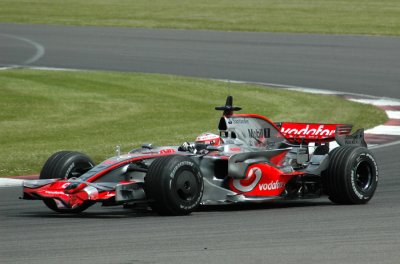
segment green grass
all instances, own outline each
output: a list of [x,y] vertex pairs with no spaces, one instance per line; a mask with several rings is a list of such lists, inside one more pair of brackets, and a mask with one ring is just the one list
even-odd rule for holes
[[67,1],[53,0],[0,0],[0,21],[5,22],[32,23],[50,24],[112,26],[121,26],[143,28],[207,29],[212,30],[235,31],[292,32],[301,32],[339,34],[364,34],[387,35],[400,35],[400,1],[396,0],[253,0],[167,0],[133,0],[71,0]]
[[[2,70],[0,76],[0,176],[22,175],[38,173],[49,155],[60,150],[76,150],[84,152],[93,157],[97,162],[114,155],[114,147],[120,144],[124,153],[146,142],[152,142],[159,145],[173,144],[177,145],[185,141],[192,141],[201,132],[217,130],[217,124],[221,113],[214,110],[214,106],[223,105],[227,94],[227,84],[208,80],[161,75],[126,73],[17,70]],[[386,121],[386,116],[383,111],[371,106],[349,102],[338,97],[306,94],[284,90],[245,85],[231,84],[231,92],[237,105],[243,106],[243,113],[258,113],[279,121],[339,122],[354,123],[355,127],[371,127]]]

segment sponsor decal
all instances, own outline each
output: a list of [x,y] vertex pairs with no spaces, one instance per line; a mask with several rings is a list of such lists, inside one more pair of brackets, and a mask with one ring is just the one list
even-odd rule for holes
[[248,129],[248,134],[250,138],[270,138],[270,128],[262,128],[258,129]]
[[177,152],[173,149],[169,148],[170,149],[163,149],[159,151],[159,154],[171,154]]
[[66,194],[62,191],[51,191],[45,190],[44,193],[50,195],[64,195]]
[[173,179],[175,177],[176,171],[180,168],[184,166],[188,166],[192,167],[195,165],[191,162],[187,161],[183,161],[179,163],[175,166],[175,167],[170,174],[170,178]]
[[68,177],[70,173],[73,169],[75,167],[75,163],[73,162],[68,168],[64,177],[64,178],[68,178]]
[[264,191],[276,190],[284,187],[285,185],[285,183],[281,182],[278,180],[274,181],[272,181],[269,183],[259,184],[259,190],[261,191],[265,190]]
[[281,133],[282,133],[289,136],[334,136],[336,128],[336,125],[332,130],[332,125],[330,129],[324,125],[311,126],[308,124],[304,127],[302,127],[298,125],[295,129],[295,127],[287,127],[283,126],[281,129]]
[[262,172],[260,168],[256,167],[252,167],[248,172],[245,179],[243,180],[234,180],[233,182],[233,186],[238,190],[242,192],[248,192],[252,190],[253,190],[260,180],[262,176]]
[[228,119],[228,124],[249,124],[249,120],[244,118],[230,118],[232,119]]

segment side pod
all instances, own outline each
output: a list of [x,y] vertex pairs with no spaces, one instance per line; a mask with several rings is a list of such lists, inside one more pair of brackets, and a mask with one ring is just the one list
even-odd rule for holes
[[248,152],[236,154],[230,157],[228,164],[228,177],[235,179],[242,179],[246,178],[246,172],[249,166],[256,163],[270,163],[270,158],[271,158],[280,154],[288,151],[290,149],[280,149],[276,150],[269,150],[254,152]]

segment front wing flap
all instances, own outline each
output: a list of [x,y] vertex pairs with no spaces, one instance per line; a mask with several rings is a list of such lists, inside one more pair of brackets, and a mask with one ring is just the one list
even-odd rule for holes
[[54,199],[59,208],[73,208],[78,206],[87,201],[97,202],[112,199],[115,197],[115,187],[107,186],[105,183],[101,185],[79,181],[71,181],[55,179],[50,179],[48,180],[44,180],[24,181],[23,188],[23,195],[22,199],[31,200],[35,200]]

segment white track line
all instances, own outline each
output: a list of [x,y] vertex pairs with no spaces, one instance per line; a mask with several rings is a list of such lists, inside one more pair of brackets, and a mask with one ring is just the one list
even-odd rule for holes
[[0,33],[0,35],[6,37],[18,40],[24,42],[25,42],[33,46],[36,50],[35,54],[30,58],[21,63],[25,65],[33,63],[39,60],[40,58],[44,56],[45,52],[45,47],[40,44],[34,41],[27,38],[17,36],[8,34]]
[[56,71],[87,71],[89,70],[85,70],[70,68],[64,68],[48,67],[42,67],[32,66],[28,66],[24,68],[26,68],[35,70],[39,70]]
[[376,149],[388,147],[394,146],[400,144],[400,140],[398,141],[396,141],[392,142],[379,145],[375,145],[369,148],[372,149]]
[[315,94],[332,95],[339,95],[343,93],[337,91],[333,91],[317,89],[309,88],[297,87],[294,87],[290,88],[286,88],[289,90],[302,92]]
[[350,101],[359,102],[357,103],[371,104],[377,106],[400,106],[400,100],[389,98],[381,98],[377,99],[349,99]]
[[18,68],[20,67],[14,66],[3,66],[5,67],[0,67],[0,70],[8,70]]

